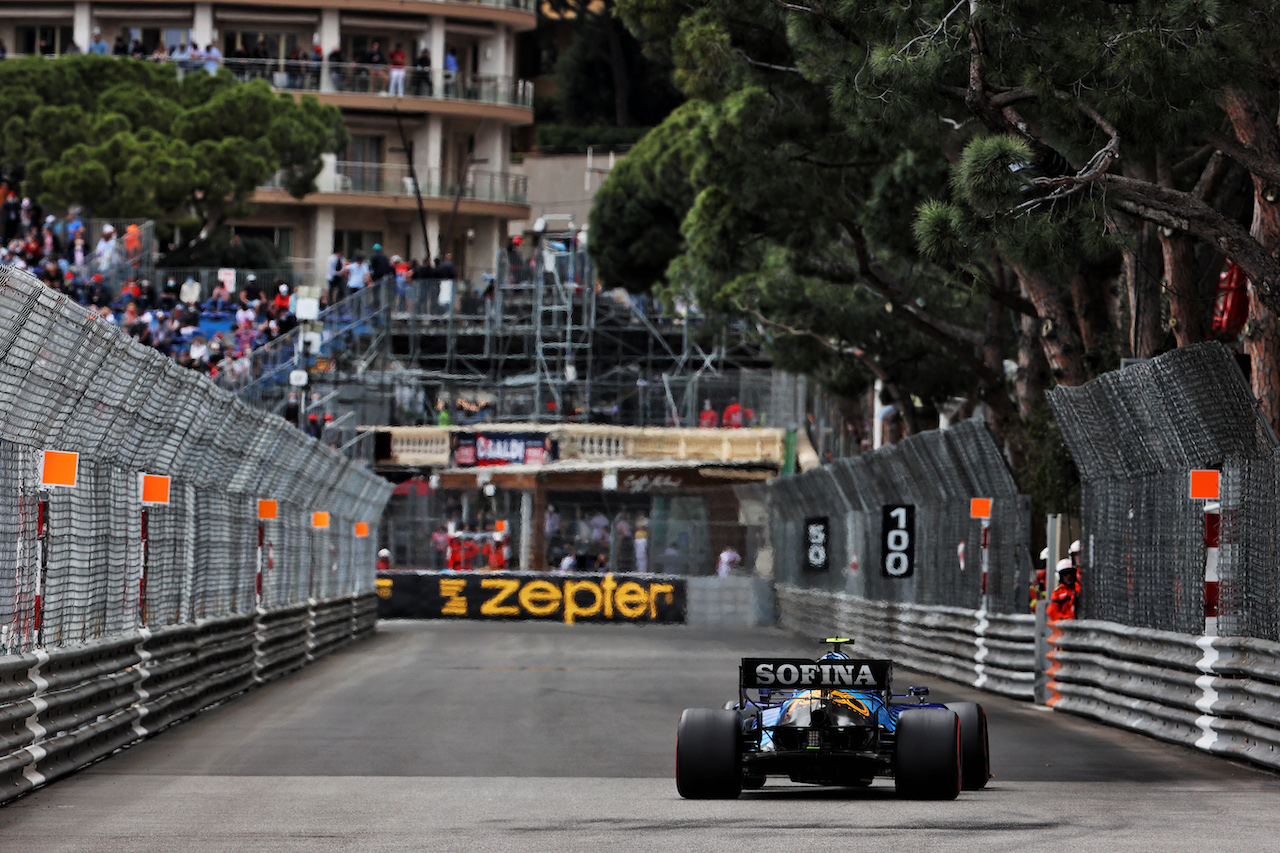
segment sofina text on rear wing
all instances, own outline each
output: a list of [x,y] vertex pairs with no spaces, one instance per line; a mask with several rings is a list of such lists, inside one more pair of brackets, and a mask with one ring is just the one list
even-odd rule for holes
[[740,669],[740,686],[744,689],[831,689],[842,688],[852,690],[889,691],[892,673],[892,662],[888,660],[815,660],[800,658],[742,658]]

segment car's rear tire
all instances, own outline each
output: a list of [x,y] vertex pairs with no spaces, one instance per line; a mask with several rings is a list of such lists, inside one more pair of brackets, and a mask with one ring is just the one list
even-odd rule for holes
[[742,774],[740,749],[741,727],[738,711],[723,709],[685,709],[679,723],[676,751],[676,781],[679,794],[686,799],[730,799],[739,797],[742,789]]
[[960,793],[962,770],[960,747],[960,722],[956,712],[944,708],[907,709],[901,713],[897,721],[894,765],[896,790],[902,796],[915,799],[955,799]]
[[990,778],[989,740],[985,710],[977,702],[949,703],[948,708],[956,712],[960,723],[960,746],[962,766],[962,786],[964,790],[980,790],[986,786]]

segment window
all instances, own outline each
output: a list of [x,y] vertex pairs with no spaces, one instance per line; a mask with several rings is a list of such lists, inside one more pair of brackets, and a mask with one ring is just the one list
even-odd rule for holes
[[293,256],[292,249],[292,228],[265,226],[233,226],[233,233],[243,238],[255,238],[267,241],[276,247],[281,258],[289,258]]
[[368,256],[371,252],[372,246],[383,242],[382,231],[345,230],[336,229],[334,233],[334,246],[335,250],[341,249],[345,257],[352,258],[356,252],[361,252]]
[[[23,54],[58,55],[65,53],[73,41],[73,28],[69,26],[41,26],[39,27],[17,27],[15,32],[16,38],[16,46]],[[82,51],[87,47],[83,45],[79,47]]]

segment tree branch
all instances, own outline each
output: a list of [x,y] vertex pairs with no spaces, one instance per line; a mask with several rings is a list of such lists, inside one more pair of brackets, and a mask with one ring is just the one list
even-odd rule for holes
[[1248,170],[1253,175],[1276,184],[1280,184],[1280,164],[1263,156],[1258,151],[1220,133],[1206,133],[1205,137],[1216,149]]

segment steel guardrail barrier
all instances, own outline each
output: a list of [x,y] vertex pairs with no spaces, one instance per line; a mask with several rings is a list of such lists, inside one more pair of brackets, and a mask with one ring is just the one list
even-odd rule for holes
[[902,666],[937,675],[981,689],[1016,698],[1029,699],[1033,697],[1035,673],[1035,623],[1032,615],[1002,615],[955,607],[874,601],[844,594],[782,585],[777,588],[781,626],[807,636],[843,635],[854,638],[859,653],[888,656]]
[[1280,769],[1280,643],[1250,638],[1200,636],[1128,626],[1100,620],[1064,620],[1052,624],[1048,703],[1053,709],[1082,715],[1209,752]]
[[364,593],[275,610],[213,618],[151,631],[145,627],[121,636],[77,646],[0,657],[0,803],[4,803],[259,685],[300,667],[370,632],[376,610],[375,594]]

